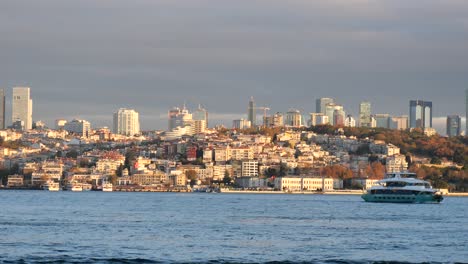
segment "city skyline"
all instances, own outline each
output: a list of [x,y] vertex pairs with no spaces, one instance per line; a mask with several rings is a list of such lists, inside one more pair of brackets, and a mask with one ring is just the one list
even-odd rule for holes
[[[111,112],[120,107],[135,108],[139,111],[143,130],[165,128],[167,109],[186,100],[189,105],[205,104],[214,115],[210,116],[212,124],[221,123],[229,124],[234,119],[245,117],[246,102],[250,96],[254,97],[258,106],[270,106],[272,112],[280,111],[285,112],[292,107],[305,112],[313,112],[315,99],[323,97],[336,98],[357,120],[360,101],[371,101],[373,113],[407,114],[408,99],[420,99],[434,102],[434,117],[439,124],[444,124],[447,115],[456,114],[463,116],[464,109],[460,94],[468,85],[468,46],[468,30],[463,22],[468,3],[460,1],[439,2],[435,1],[383,1],[364,3],[357,1],[238,1],[230,3],[209,0],[198,2],[113,1],[112,4],[89,1],[70,3],[54,0],[40,1],[8,1],[2,1],[0,32],[10,38],[0,43],[0,87],[29,86],[34,88],[34,119],[45,120],[49,125],[57,118],[80,118],[89,120],[97,126],[112,126]],[[430,28],[427,24],[428,13],[432,18]]]

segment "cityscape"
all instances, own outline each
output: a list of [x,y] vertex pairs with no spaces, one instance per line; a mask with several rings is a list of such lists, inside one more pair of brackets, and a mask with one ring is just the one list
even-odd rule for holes
[[[432,102],[420,100],[409,100],[409,115],[397,116],[372,113],[372,102],[364,101],[359,106],[359,116],[355,118],[345,112],[345,108],[333,98],[320,98],[316,100],[316,111],[305,115],[296,109],[290,109],[285,113],[270,113],[270,107],[257,106],[253,97],[246,103],[247,119],[241,118],[232,121],[232,127],[215,124],[210,127],[209,112],[201,104],[192,113],[185,105],[168,110],[167,119],[168,125],[167,130],[141,131],[139,114],[135,109],[119,108],[113,115],[113,129],[107,127],[93,128],[89,121],[80,119],[67,120],[57,119],[54,128],[48,128],[44,122],[33,120],[33,101],[30,87],[13,87],[12,92],[12,125],[5,128],[5,90],[0,90],[2,104],[0,118],[3,128],[0,132],[3,144],[2,164],[3,169],[2,182],[5,188],[50,189],[52,184],[55,189],[101,190],[107,185],[108,190],[141,191],[205,191],[256,190],[290,192],[343,190],[348,189],[368,189],[388,173],[403,172],[409,170],[417,172],[420,177],[434,180],[434,185],[448,192],[466,192],[466,181],[464,177],[466,161],[466,144],[443,153],[444,145],[436,146],[439,151],[425,154],[423,147],[409,148],[395,140],[384,140],[388,133],[421,133],[428,142],[434,138],[442,138],[432,126]],[[464,138],[460,115],[448,115],[447,120],[447,138]],[[420,167],[429,169],[433,167],[452,169],[428,172]],[[445,179],[432,179],[438,173],[445,173]],[[468,109],[468,89],[465,94]],[[366,138],[358,133],[370,134]]]
[[468,1],[458,0],[237,0],[233,1],[211,0],[74,0],[0,0],[0,263],[126,264],[300,264],[467,263],[468,153]]

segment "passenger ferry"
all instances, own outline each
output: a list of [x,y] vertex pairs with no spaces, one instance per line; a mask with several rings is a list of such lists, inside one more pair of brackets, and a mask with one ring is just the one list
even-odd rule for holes
[[44,190],[53,191],[58,191],[60,190],[60,186],[58,182],[50,181],[48,181],[42,186]]
[[399,173],[390,173],[386,175],[385,179],[379,181],[366,192],[362,197],[366,202],[398,203],[440,203],[443,199],[442,194],[437,190],[432,188],[429,182],[421,180],[416,178],[416,174],[405,172]]

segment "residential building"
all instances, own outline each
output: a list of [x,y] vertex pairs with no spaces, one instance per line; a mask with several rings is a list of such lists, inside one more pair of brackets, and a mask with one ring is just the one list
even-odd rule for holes
[[243,119],[233,120],[233,124],[232,128],[235,129],[246,129],[251,127],[252,125],[251,121],[247,120]]
[[278,112],[274,114],[274,115],[266,117],[265,124],[268,127],[276,127],[283,126],[284,124],[283,118],[283,114]]
[[20,187],[24,186],[24,175],[20,175],[14,174],[16,175],[8,175],[7,182],[7,187],[11,188],[12,187]]
[[446,132],[448,137],[450,137],[459,136],[461,133],[461,117],[457,115],[451,115],[447,116],[447,127]]
[[32,129],[32,111],[33,103],[30,97],[30,87],[13,87],[12,114],[12,123],[18,122],[23,122],[24,126],[23,129],[28,130]]
[[391,117],[389,121],[389,127],[390,129],[405,130],[408,128],[408,116],[394,116],[396,117]]
[[350,115],[349,114],[346,118],[344,123],[346,124],[343,124],[347,127],[356,127],[356,120]]
[[113,133],[128,136],[134,136],[140,134],[140,130],[139,113],[132,109],[120,108],[113,116]]
[[67,132],[73,133],[79,135],[83,137],[89,137],[89,136],[91,132],[91,125],[89,121],[83,120],[75,119],[71,121],[66,123],[64,126],[64,130],[69,131]]
[[406,171],[408,168],[408,164],[404,155],[396,154],[397,155],[389,156],[386,159],[386,169],[387,173],[391,173],[398,172]]
[[246,161],[242,161],[242,174],[241,172],[242,177],[258,177],[259,173],[258,161],[256,160],[244,160]]
[[186,109],[185,104],[182,109],[176,107],[172,109],[168,112],[168,131],[171,131],[179,127],[183,128],[189,125],[192,129],[186,131],[190,131],[188,135],[193,135],[193,121],[192,114]]
[[359,119],[359,123],[360,127],[371,127],[371,103],[366,101],[360,103]]
[[432,128],[432,102],[419,100],[411,100],[410,103],[410,128]]

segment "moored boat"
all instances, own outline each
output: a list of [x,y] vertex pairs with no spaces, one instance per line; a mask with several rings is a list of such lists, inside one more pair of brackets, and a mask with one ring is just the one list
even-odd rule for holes
[[113,190],[113,184],[111,183],[104,183],[102,186],[102,191],[105,192],[112,192]]
[[386,175],[385,179],[379,181],[366,192],[362,197],[366,202],[393,203],[440,203],[443,199],[442,194],[437,190],[432,188],[429,182],[423,180],[417,179],[414,173],[403,172],[401,173],[390,173]]
[[58,182],[51,181],[47,181],[47,182],[42,185],[44,186],[42,186],[44,190],[53,191],[58,191],[60,190],[60,186]]

